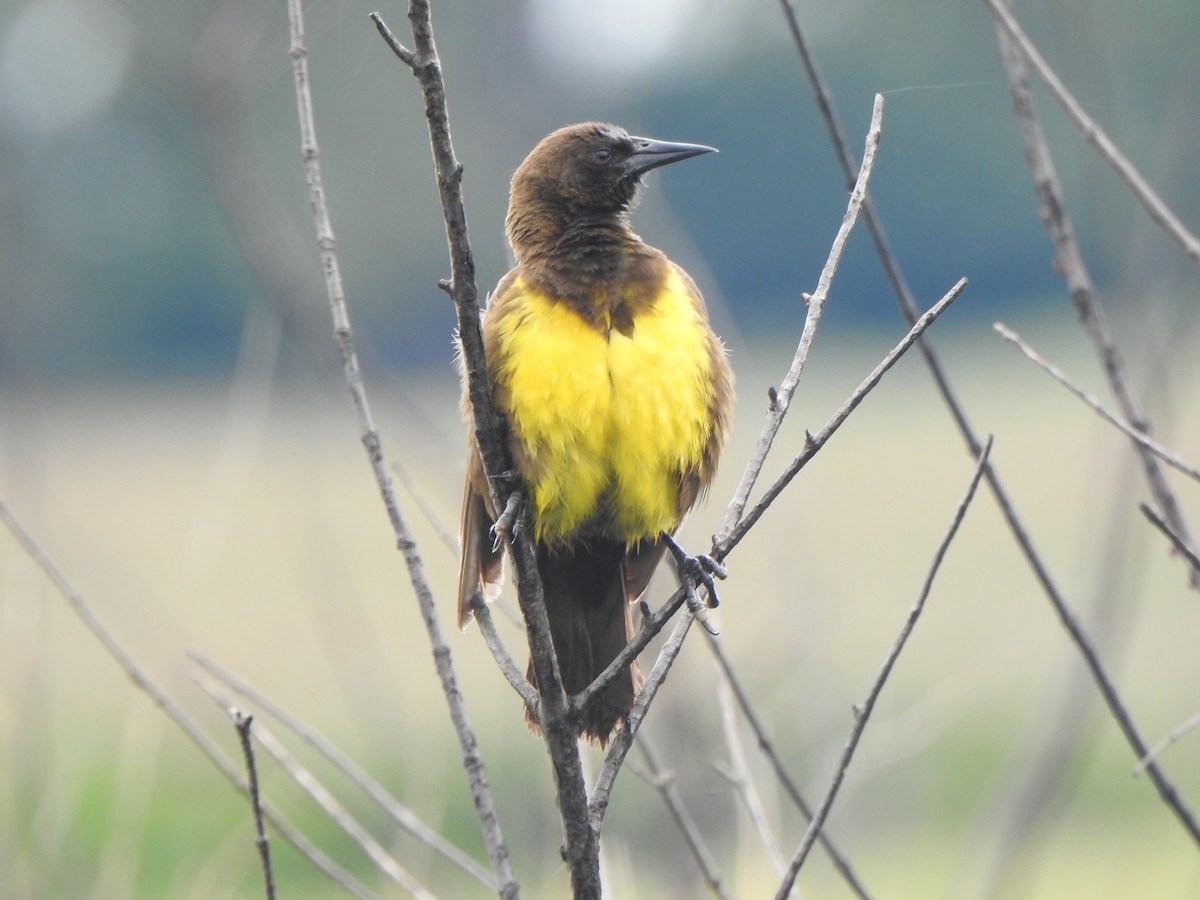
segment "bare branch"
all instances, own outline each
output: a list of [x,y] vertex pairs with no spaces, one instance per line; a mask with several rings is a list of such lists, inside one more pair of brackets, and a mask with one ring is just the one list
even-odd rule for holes
[[247,682],[199,652],[191,651],[188,657],[218,681],[278,721],[327,760],[361,790],[386,813],[393,823],[491,890],[498,890],[494,878],[462,850],[423,823],[415,813],[395,799],[382,785],[317,731],[291,714]]
[[714,861],[694,820],[683,803],[675,786],[674,774],[663,770],[661,763],[648,737],[642,731],[636,739],[649,767],[649,773],[645,779],[660,795],[680,829],[691,852],[701,870],[710,893],[721,900],[731,900]]
[[[622,727],[618,730],[605,757],[605,761],[592,792],[589,809],[593,830],[599,831],[608,806],[617,775],[649,707],[666,677],[683,644],[684,639],[695,617],[685,610],[678,619],[671,633],[661,648],[655,663]],[[682,589],[676,593],[682,603]]]
[[[218,769],[239,793],[249,797],[247,783],[187,714],[138,666],[116,638],[71,584],[63,572],[16,518],[6,503],[0,499],[0,517],[30,558],[41,568],[78,617],[133,684],[170,718]],[[313,845],[276,812],[264,803],[263,814],[280,835],[327,877],[357,897],[370,899],[374,896],[352,876]]]
[[474,617],[479,626],[481,634],[499,669],[525,703],[535,721],[538,720],[539,696],[535,688],[529,682],[505,647],[496,628],[489,604],[481,601],[474,609]]
[[288,0],[292,60],[304,165],[336,340],[342,357],[345,378],[355,404],[362,440],[398,544],[403,555],[432,647],[436,668],[460,744],[468,780],[493,868],[504,897],[515,897],[518,891],[477,741],[467,718],[451,658],[419,554],[402,515],[367,400],[349,318],[332,229],[322,181],[305,46],[301,0]]
[[1170,541],[1175,549],[1184,556],[1193,567],[1200,568],[1200,556],[1190,543],[1181,535],[1161,516],[1145,503],[1140,503],[1139,508],[1142,512]]
[[[296,783],[317,802],[334,823],[359,846],[382,872],[419,900],[432,900],[432,896],[388,853],[324,786],[277,741],[268,729],[260,726],[255,733],[259,741],[284,768]],[[213,680],[198,674],[195,681],[216,702],[228,710],[232,705]]]
[[967,281],[964,277],[946,295],[917,320],[908,333],[884,358],[849,397],[842,406],[816,435],[808,434],[803,450],[796,456],[783,473],[748,513],[740,519],[731,532],[714,545],[713,556],[722,561],[743,538],[794,477],[825,444],[866,396],[879,382],[883,376],[918,339],[924,332],[957,298],[966,287]]
[[[1126,420],[1138,431],[1149,433],[1150,427],[1125,372],[1125,365],[1110,329],[1075,235],[1073,224],[1066,208],[1065,196],[1040,120],[1025,66],[1025,57],[1005,23],[1016,24],[1007,10],[997,12],[997,34],[1025,150],[1025,156],[1042,208],[1042,219],[1055,247],[1057,269],[1066,282],[1071,300],[1096,351],[1109,384]],[[1155,456],[1140,444],[1135,443],[1151,492],[1168,521],[1190,543],[1194,542],[1181,508]],[[1200,569],[1192,567],[1188,575],[1192,587],[1200,591]],[[985,0],[990,6],[995,5],[995,0]]]
[[[378,13],[370,15],[376,27],[416,77],[422,91],[451,259],[451,278],[442,284],[454,302],[476,440],[495,509],[505,509],[512,488],[509,459],[501,421],[495,409],[480,327],[479,299],[461,188],[463,168],[456,158],[451,137],[445,90],[435,43],[428,0],[410,0],[408,14],[414,45],[410,53],[393,39]],[[578,726],[563,688],[546,612],[530,528],[520,528],[520,515],[510,551],[540,699],[538,709],[542,733],[554,766],[557,801],[564,827],[564,857],[571,872],[572,888],[577,898],[599,897],[599,836],[591,829],[586,788],[577,738]]]
[[727,680],[723,679],[718,682],[717,698],[721,714],[722,731],[729,756],[729,768],[719,767],[718,771],[731,783],[745,808],[760,842],[778,875],[782,876],[786,865],[779,848],[777,839],[766,820],[766,815],[749,772],[738,732],[732,693]]
[[874,706],[891,671],[920,616],[942,562],[972,501],[979,483],[983,476],[992,444],[990,436],[981,454],[965,494],[957,507],[949,529],[937,549],[921,590],[893,646],[887,655],[863,704],[854,708],[855,721],[832,780],[791,862],[787,873],[776,895],[777,900],[786,900],[798,874],[828,815]]
[[874,165],[882,130],[883,96],[876,94],[861,167],[850,193],[849,203],[825,264],[820,274],[816,290],[807,301],[808,310],[800,339],[791,365],[779,387],[772,392],[763,428],[724,517],[719,534],[723,537],[729,534],[739,521],[749,500],[749,496],[785,416],[807,360],[827,300],[828,294],[848,240],[866,197],[867,188]]
[[1190,732],[1200,727],[1200,713],[1197,713],[1183,723],[1172,730],[1140,759],[1131,773],[1135,776],[1139,776],[1151,762],[1156,761],[1166,749]]
[[[709,637],[708,644],[718,663],[723,678],[735,697],[742,712],[754,733],[759,747],[770,763],[777,779],[783,787],[785,792],[807,821],[812,821],[814,813],[800,791],[782,761],[740,682],[736,676],[719,640]],[[828,837],[826,829],[821,829],[817,839],[829,855],[834,866],[856,896],[865,900],[870,896],[844,856]]]
[[253,717],[230,705],[227,709],[238,733],[246,765],[248,781],[248,791],[252,807],[255,826],[255,844],[260,856],[264,876],[266,897],[270,900],[274,900],[276,893],[268,839],[265,830],[251,732]]
[[1037,352],[1015,332],[997,321],[992,327],[996,332],[1019,349],[1027,357],[1103,418],[1132,440],[1167,463],[1195,480],[1200,480],[1200,470],[1186,462],[1180,457],[1129,424],[1108,410],[1097,400],[1074,383],[1063,372]]
[[1093,146],[1143,206],[1152,220],[1165,230],[1194,264],[1200,266],[1200,240],[1188,229],[1094,120],[1088,115],[1042,56],[1024,31],[1004,0],[982,0],[994,17],[1002,37],[1016,46],[1055,99],[1079,129],[1086,141]]

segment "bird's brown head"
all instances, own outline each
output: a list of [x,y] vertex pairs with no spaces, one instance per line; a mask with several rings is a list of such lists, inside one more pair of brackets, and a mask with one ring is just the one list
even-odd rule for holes
[[661,141],[629,135],[624,129],[610,124],[591,122],[561,128],[543,139],[524,160],[512,180],[507,226],[511,243],[519,258],[538,244],[555,244],[564,229],[578,222],[599,223],[606,221],[621,223],[637,192],[641,176],[652,169],[716,150],[702,145]]

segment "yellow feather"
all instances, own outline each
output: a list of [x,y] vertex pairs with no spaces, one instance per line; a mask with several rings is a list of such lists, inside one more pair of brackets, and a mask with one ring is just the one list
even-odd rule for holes
[[628,335],[612,328],[606,333],[585,321],[572,307],[531,290],[520,278],[511,285],[506,314],[498,320],[494,376],[504,390],[509,421],[527,459],[525,478],[530,485],[538,540],[553,541],[569,536],[586,523],[631,542],[677,528],[681,473],[697,470],[713,428],[710,336],[685,282],[670,266],[657,299],[638,314]]

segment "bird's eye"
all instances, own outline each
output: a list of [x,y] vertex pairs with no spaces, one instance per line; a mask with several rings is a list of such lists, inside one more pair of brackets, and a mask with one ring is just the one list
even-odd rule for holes
[[594,150],[593,157],[597,162],[604,163],[608,162],[612,157],[612,151],[606,148],[602,148],[595,151]]

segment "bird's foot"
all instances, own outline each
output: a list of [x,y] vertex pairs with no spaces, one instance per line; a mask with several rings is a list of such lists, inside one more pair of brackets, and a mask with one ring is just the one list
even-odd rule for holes
[[[663,534],[663,538],[675,561],[679,580],[684,590],[689,611],[713,634],[717,633],[714,626],[709,622],[709,610],[719,606],[719,598],[714,580],[727,578],[727,570],[720,562],[705,554],[693,556],[687,554],[670,535]],[[706,590],[707,601],[701,599],[698,590],[701,586]]]
[[498,550],[503,540],[511,534],[516,535],[516,529],[519,524],[519,514],[525,498],[521,490],[514,490],[509,496],[505,508],[490,529],[493,540],[493,551]]

